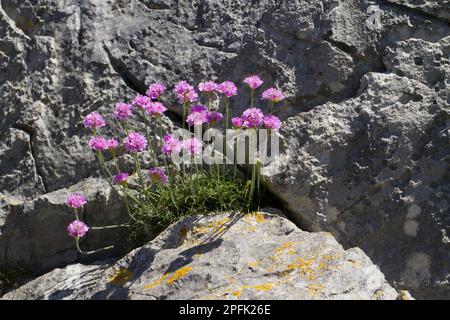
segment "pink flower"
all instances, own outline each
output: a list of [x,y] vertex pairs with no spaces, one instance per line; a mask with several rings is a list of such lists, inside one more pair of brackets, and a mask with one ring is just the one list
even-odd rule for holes
[[135,132],[130,132],[124,141],[124,145],[127,151],[132,152],[139,152],[144,150],[147,146],[147,141],[145,137],[139,133]]
[[210,93],[215,91],[218,89],[218,85],[215,82],[211,81],[206,81],[208,82],[203,82],[198,85],[198,88],[200,92],[206,92]]
[[187,150],[190,156],[197,155],[202,151],[202,145],[201,141],[196,138],[191,138],[184,141],[183,142],[183,148]]
[[194,102],[198,100],[198,94],[193,90],[189,91],[187,93],[178,95],[178,98],[180,103],[189,102]]
[[218,91],[228,97],[234,96],[237,95],[237,88],[235,84],[231,81],[225,81],[218,85]]
[[206,116],[207,120],[208,123],[213,125],[222,120],[223,119],[223,115],[219,112],[213,111],[212,112],[208,112]]
[[149,98],[154,99],[158,99],[162,94],[165,90],[166,88],[163,84],[159,83],[154,83],[149,86],[147,92],[146,90],[146,94]]
[[190,113],[203,112],[207,111],[207,107],[202,105],[197,105],[191,108],[190,109]]
[[109,148],[108,141],[104,138],[100,136],[95,136],[97,137],[92,137],[89,142],[90,147],[94,150],[97,151],[101,151],[108,150]]
[[83,207],[87,202],[87,200],[85,196],[79,193],[73,193],[66,198],[65,204],[68,206],[76,209],[77,208]]
[[69,235],[75,238],[80,238],[82,237],[88,232],[89,228],[86,224],[81,221],[77,220],[76,220],[69,224],[68,228],[67,226],[67,231]]
[[208,122],[207,116],[207,112],[205,111],[201,112],[196,112],[192,113],[187,117],[186,122],[190,125],[188,126],[201,125],[204,123]]
[[241,128],[243,125],[243,120],[239,117],[233,117],[231,120],[232,126],[235,128]]
[[133,104],[143,108],[150,102],[151,102],[151,99],[147,96],[142,95],[138,95],[133,99],[132,104]]
[[275,88],[269,88],[262,93],[262,99],[265,100],[269,100],[275,103],[283,100],[285,97],[281,91]]
[[182,147],[182,143],[180,141],[175,139],[172,135],[169,134],[164,136],[164,143],[162,147],[162,151],[166,156],[170,155],[174,152],[178,152],[180,151]]
[[86,116],[83,120],[84,125],[86,128],[95,129],[105,126],[105,122],[103,117],[97,112],[92,112]]
[[112,138],[108,140],[107,139],[107,143],[108,149],[115,149],[117,148],[119,144],[118,140],[114,139],[116,138]]
[[179,82],[175,85],[174,92],[175,93],[182,96],[185,94],[186,94],[191,91],[194,91],[194,87],[190,85],[187,81],[184,80]]
[[153,183],[160,183],[164,185],[167,183],[168,179],[168,178],[163,168],[153,168],[149,170],[149,174]]
[[263,80],[258,76],[256,75],[252,75],[254,76],[250,76],[246,78],[245,78],[243,82],[248,85],[251,89],[255,89],[259,87],[263,84]]
[[270,129],[280,129],[281,127],[281,122],[279,118],[273,115],[266,115],[263,120],[265,128]]
[[243,120],[242,126],[246,128],[256,128],[263,124],[263,119],[264,115],[262,111],[258,108],[249,108],[243,112],[241,119]]
[[113,184],[119,185],[119,184],[123,185],[127,183],[127,178],[128,180],[129,174],[127,173],[119,173],[115,175],[113,179]]
[[131,116],[132,114],[132,106],[133,105],[120,102],[121,103],[117,103],[116,106],[115,110],[113,113],[113,117],[119,120],[125,120]]
[[168,109],[160,102],[149,102],[145,107],[146,112],[151,115],[154,116],[160,116]]

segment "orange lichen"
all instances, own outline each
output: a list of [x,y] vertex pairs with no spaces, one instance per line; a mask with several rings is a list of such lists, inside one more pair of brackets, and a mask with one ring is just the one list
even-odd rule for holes
[[192,269],[192,267],[190,266],[185,266],[175,271],[171,277],[167,280],[167,284],[171,284],[176,281],[180,279],[189,273]]
[[113,275],[108,278],[108,282],[115,285],[123,285],[133,277],[133,273],[128,270],[124,268],[119,268]]
[[144,288],[149,289],[151,289],[157,286],[160,286],[163,282],[164,284],[165,279],[170,275],[166,273],[158,279],[148,285],[144,286]]
[[195,226],[192,231],[195,234],[206,234],[210,232],[221,232],[225,230],[225,225],[231,220],[228,218],[223,218],[223,219],[211,222],[203,225]]

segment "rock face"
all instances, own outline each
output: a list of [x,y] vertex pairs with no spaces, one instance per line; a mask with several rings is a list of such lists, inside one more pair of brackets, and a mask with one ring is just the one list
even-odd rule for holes
[[308,112],[285,120],[283,128],[283,151],[278,163],[274,163],[264,171],[271,190],[284,200],[298,223],[312,230],[329,230],[345,246],[357,246],[363,249],[383,271],[390,281],[413,290],[419,296],[449,297],[449,289],[446,281],[450,275],[449,210],[449,159],[450,151],[448,126],[450,122],[449,110],[436,92],[418,81],[399,76],[372,73],[364,77],[358,97],[339,104],[328,103]]
[[[245,75],[258,72],[265,80],[264,89],[275,84],[286,93],[287,99],[277,107],[276,114],[286,120],[286,139],[295,141],[283,150],[289,172],[275,175],[270,167],[266,173],[271,189],[286,202],[304,228],[331,230],[345,245],[360,245],[394,282],[413,288],[423,297],[448,297],[448,169],[446,165],[448,124],[449,22],[448,1],[376,0],[370,3],[363,0],[258,0],[254,1],[176,0],[83,1],[27,0],[0,0],[0,215],[0,256],[0,266],[7,262],[30,263],[33,268],[54,266],[68,261],[65,254],[65,240],[47,241],[48,234],[61,234],[62,218],[61,214],[43,215],[50,219],[45,232],[29,232],[35,239],[8,241],[14,229],[28,230],[34,223],[33,207],[39,203],[39,212],[54,212],[46,194],[62,194],[71,186],[96,174],[95,158],[87,146],[88,135],[81,124],[82,117],[95,110],[108,115],[116,101],[129,100],[137,93],[143,93],[150,82],[161,81],[171,85],[183,78],[195,83],[205,79],[241,81]],[[171,109],[167,123],[179,121],[180,108],[170,94],[163,100]],[[249,103],[244,95],[233,103],[233,113],[240,113]],[[32,259],[31,243],[47,243]],[[98,208],[97,219],[108,219],[107,205]],[[117,128],[113,124],[105,130],[106,135],[117,134]],[[348,192],[340,183],[356,185]],[[258,100],[260,108],[267,110],[267,105]],[[105,237],[101,242],[114,241]]]
[[207,217],[198,216],[187,218],[173,225],[152,242],[133,251],[116,263],[106,261],[88,266],[80,264],[71,265],[63,269],[57,269],[5,295],[4,299],[229,299],[396,299],[398,294],[385,280],[381,272],[359,248],[344,250],[329,233],[310,233],[299,230],[294,224],[283,218],[263,213],[244,215],[221,214]]
[[[6,205],[9,210],[8,216],[0,220],[1,231],[0,236],[0,266],[26,266],[34,272],[51,268],[55,266],[71,263],[87,257],[79,256],[75,248],[73,239],[67,235],[66,228],[69,223],[74,220],[74,214],[64,203],[68,194],[74,192],[82,192],[88,198],[88,202],[80,216],[89,226],[101,226],[122,223],[127,221],[127,215],[117,195],[107,184],[104,180],[89,178],[67,189],[61,189],[41,196],[33,200],[23,201],[13,198],[6,198]],[[107,252],[107,254],[117,254],[123,252],[127,234],[126,230],[119,229],[90,232],[82,242],[82,246],[86,251],[112,245],[117,245],[114,250]]]

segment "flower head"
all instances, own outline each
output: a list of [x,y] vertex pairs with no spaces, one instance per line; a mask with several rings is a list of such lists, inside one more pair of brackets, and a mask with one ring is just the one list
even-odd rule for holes
[[100,136],[94,136],[96,137],[92,137],[89,142],[90,147],[95,151],[104,151],[109,149],[109,147],[108,140]]
[[82,237],[88,232],[89,228],[84,222],[78,220],[74,220],[76,221],[71,222],[67,228],[67,231],[69,235],[75,238],[80,238]]
[[249,108],[243,112],[241,119],[242,119],[242,126],[246,128],[256,128],[263,124],[263,119],[264,115],[262,111],[258,108]]
[[206,81],[208,82],[203,82],[198,85],[198,88],[200,92],[206,92],[210,93],[215,91],[218,89],[218,85],[215,82],[211,81]]
[[243,125],[243,120],[239,117],[233,117],[231,120],[232,126],[235,128],[241,128]]
[[126,173],[121,172],[121,173],[116,174],[113,179],[113,184],[118,185],[123,185],[127,183],[127,178],[128,180],[129,175],[130,174]]
[[151,179],[153,183],[160,183],[164,185],[167,183],[168,179],[168,178],[163,168],[153,168],[149,170],[149,174]]
[[259,87],[263,84],[263,80],[258,76],[256,75],[252,75],[254,76],[250,76],[244,79],[243,82],[248,85],[251,89],[255,89]]
[[285,97],[281,91],[275,88],[269,88],[262,93],[262,99],[265,100],[269,100],[275,103],[283,100]]
[[84,125],[86,128],[95,129],[105,126],[105,122],[103,117],[97,112],[92,112],[86,116],[83,120]]
[[138,95],[133,99],[132,104],[135,105],[136,105],[140,107],[145,108],[148,103],[152,101],[151,100],[148,96],[140,95]]
[[132,112],[132,105],[130,104],[120,102],[116,104],[115,110],[113,113],[113,117],[119,120],[125,120],[131,116]]
[[202,111],[204,112],[196,112],[192,113],[187,117],[186,121],[189,125],[190,126],[201,125],[204,123],[208,122],[207,115],[207,111]]
[[198,100],[198,94],[194,91],[196,90],[193,90],[189,91],[184,94],[179,94],[178,97],[180,103],[189,102],[194,102]]
[[116,149],[118,147],[119,143],[117,139],[113,138],[107,140],[107,146],[109,150],[114,149]]
[[132,152],[139,152],[144,150],[147,146],[147,141],[145,137],[141,134],[136,132],[130,132],[124,141],[124,145],[127,151]]
[[218,91],[228,97],[234,96],[237,95],[237,88],[235,84],[231,81],[225,81],[218,85]]
[[160,116],[168,109],[160,102],[151,102],[146,105],[145,109],[147,113],[153,116]]
[[162,94],[165,90],[166,88],[163,84],[159,83],[154,83],[149,86],[147,92],[146,90],[146,95],[151,99],[158,99]]
[[208,123],[213,125],[219,122],[223,119],[223,115],[219,112],[215,111],[211,111],[206,114],[207,121]]
[[164,142],[162,147],[162,151],[164,155],[168,156],[172,154],[174,152],[178,152],[180,151],[182,147],[182,143],[178,140],[173,137],[173,136],[169,134],[164,136]]
[[197,155],[202,151],[202,145],[201,141],[196,138],[189,138],[191,139],[184,140],[183,143],[183,148],[187,150],[190,156]]
[[77,208],[83,207],[87,202],[87,200],[85,196],[79,193],[75,193],[71,194],[66,198],[65,203],[68,206],[76,209]]
[[174,93],[178,95],[182,95],[186,94],[191,91],[194,91],[194,87],[187,82],[187,81],[184,80],[179,82],[175,85],[174,92]]
[[190,113],[202,112],[206,112],[207,111],[207,107],[202,105],[197,105],[190,108]]
[[268,115],[264,116],[263,120],[265,128],[270,129],[280,129],[281,127],[281,122],[279,118],[273,115]]

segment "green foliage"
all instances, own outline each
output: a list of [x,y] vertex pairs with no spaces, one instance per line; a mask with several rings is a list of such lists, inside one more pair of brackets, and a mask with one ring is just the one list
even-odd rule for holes
[[230,211],[239,212],[247,212],[258,208],[258,198],[255,199],[249,205],[248,194],[250,190],[250,181],[239,178],[235,178],[230,174],[217,174],[209,172],[206,170],[200,170],[192,175],[192,179],[188,176],[181,176],[173,185],[169,184],[165,186],[158,186],[152,190],[148,189],[141,192],[139,196],[141,203],[130,203],[132,214],[138,221],[133,222],[131,236],[134,243],[141,244],[155,237],[168,226],[183,217],[214,212],[226,212]]

